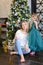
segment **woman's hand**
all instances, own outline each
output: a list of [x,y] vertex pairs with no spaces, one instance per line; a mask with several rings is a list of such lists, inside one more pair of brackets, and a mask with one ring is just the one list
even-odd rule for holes
[[29,49],[26,45],[25,48],[26,51]]

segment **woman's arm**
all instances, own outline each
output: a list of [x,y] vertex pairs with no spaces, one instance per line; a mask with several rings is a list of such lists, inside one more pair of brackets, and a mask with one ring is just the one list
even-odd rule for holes
[[12,42],[13,43],[15,43],[16,37],[16,33]]
[[12,42],[13,43],[15,43],[15,36]]
[[21,31],[17,30],[19,31],[16,31],[13,41],[13,44],[19,37],[19,32]]

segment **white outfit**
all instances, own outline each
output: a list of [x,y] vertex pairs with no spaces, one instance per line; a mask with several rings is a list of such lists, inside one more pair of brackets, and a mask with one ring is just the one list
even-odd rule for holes
[[[29,48],[28,44],[27,35],[29,34],[25,34],[22,30],[19,30],[17,31],[15,37],[16,35],[16,41],[19,40],[20,42],[21,49],[22,47],[26,52],[25,47],[25,46],[28,47],[29,49],[28,49],[26,53],[29,53],[30,52],[30,48]],[[16,43],[15,42],[15,44],[16,44]],[[23,51],[23,53],[24,53],[24,52]]]
[[17,40],[20,40],[21,44],[20,42],[21,47],[28,46],[27,34],[25,34],[20,30],[19,29],[16,33]]

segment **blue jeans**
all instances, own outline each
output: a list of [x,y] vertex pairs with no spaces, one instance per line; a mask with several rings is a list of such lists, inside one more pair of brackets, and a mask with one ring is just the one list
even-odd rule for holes
[[22,54],[26,54],[30,53],[30,49],[28,50],[26,50],[20,46],[20,40],[17,40],[15,43],[15,47],[14,48],[17,53],[17,54],[21,55]]

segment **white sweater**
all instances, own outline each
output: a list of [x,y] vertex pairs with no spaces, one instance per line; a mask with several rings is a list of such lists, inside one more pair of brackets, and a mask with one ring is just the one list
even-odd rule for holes
[[28,46],[28,42],[27,37],[28,34],[24,34],[23,31],[19,30],[15,33],[17,34],[15,35],[17,39],[15,40],[20,40],[21,43],[19,44],[23,47]]

